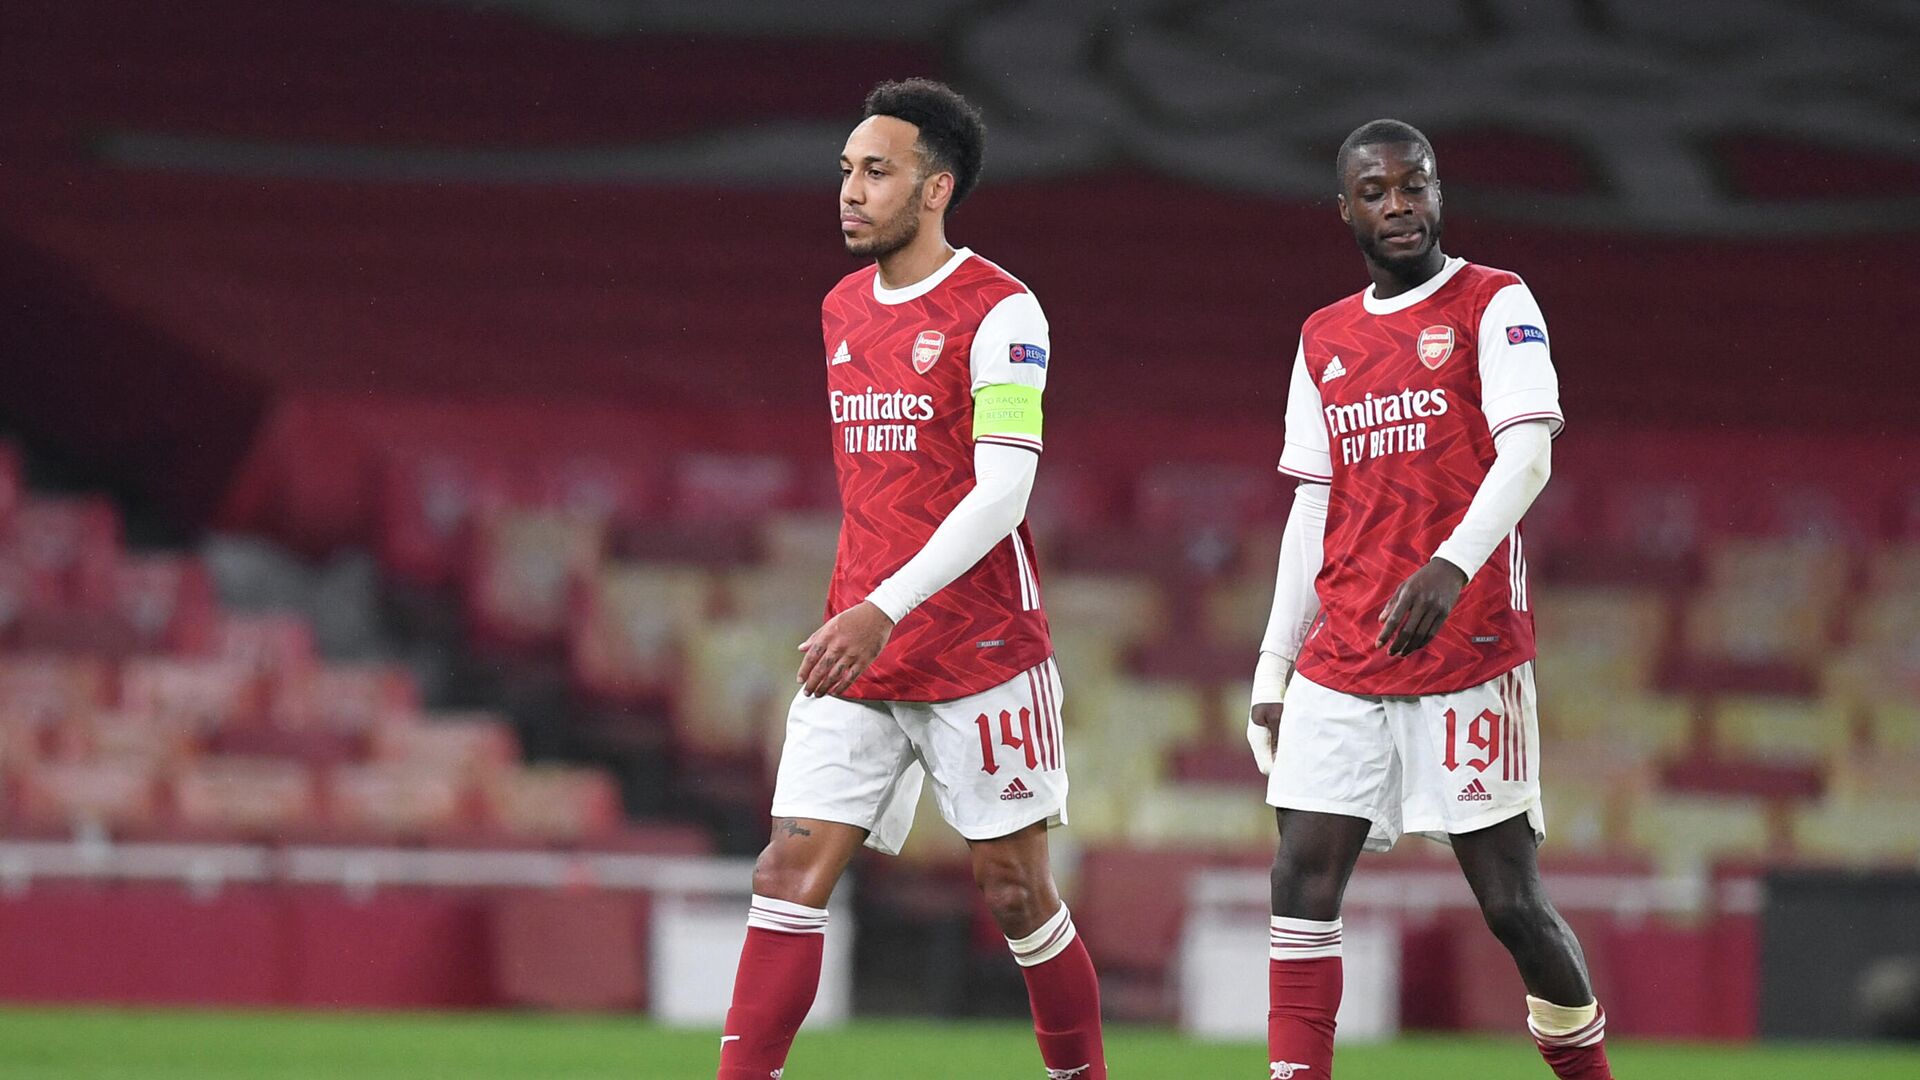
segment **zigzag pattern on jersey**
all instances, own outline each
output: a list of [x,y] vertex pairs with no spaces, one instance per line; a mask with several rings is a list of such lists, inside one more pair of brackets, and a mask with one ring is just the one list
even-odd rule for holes
[[[1301,651],[1299,670],[1317,683],[1345,693],[1411,695],[1446,693],[1484,683],[1534,657],[1533,619],[1515,593],[1513,538],[1505,539],[1465,587],[1454,610],[1432,642],[1409,657],[1395,658],[1373,644],[1379,632],[1378,616],[1402,581],[1422,566],[1463,517],[1495,456],[1481,403],[1477,340],[1481,315],[1495,292],[1519,279],[1509,273],[1468,264],[1428,299],[1400,312],[1377,316],[1366,311],[1359,293],[1320,310],[1302,328],[1307,367],[1321,389],[1323,405],[1348,404],[1418,390],[1445,389],[1448,412],[1404,422],[1427,424],[1425,447],[1373,456],[1368,444],[1360,461],[1346,462],[1342,442],[1361,433],[1327,429],[1334,469],[1325,547],[1328,557],[1316,584],[1324,616]],[[1447,325],[1455,331],[1452,352],[1436,371],[1423,364],[1415,353],[1422,330]],[[1338,354],[1347,374],[1328,383],[1320,382],[1321,371]]]
[[[917,429],[915,450],[848,451],[844,430],[866,422],[834,425],[834,450],[844,517],[827,611],[829,617],[858,603],[916,553],[973,484],[971,348],[979,323],[997,302],[1026,288],[991,262],[971,256],[926,295],[900,304],[884,305],[873,298],[874,267],[851,274],[826,296],[821,313],[826,359],[846,340],[851,360],[826,366],[830,393],[899,392],[932,397],[933,419],[910,421]],[[1023,588],[1021,559],[1012,545],[1022,544],[1027,574],[1034,565],[1032,539],[1024,523],[1013,538],[998,545],[979,563],[901,620],[882,655],[844,696],[880,700],[947,700],[977,693],[1015,678],[1051,656],[1050,636],[1034,578]],[[927,329],[945,334],[938,360],[923,374],[916,372],[911,359],[916,339]]]

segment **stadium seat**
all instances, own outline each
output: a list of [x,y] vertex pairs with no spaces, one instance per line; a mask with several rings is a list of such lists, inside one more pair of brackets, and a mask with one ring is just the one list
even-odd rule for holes
[[718,593],[723,598],[719,606],[726,614],[736,618],[780,624],[797,632],[796,643],[821,624],[824,619],[831,568],[831,562],[817,574],[801,572],[792,567],[773,563],[735,570],[723,576],[718,583]]
[[1656,590],[1627,588],[1580,588],[1547,586],[1534,588],[1532,597],[1536,623],[1536,637],[1543,655],[1556,659],[1565,651],[1645,658],[1660,651],[1669,618],[1666,598]]
[[473,559],[466,591],[468,610],[475,631],[488,642],[513,648],[560,644],[567,624],[570,598],[575,585],[590,576],[598,566],[605,544],[606,522],[557,514],[507,511],[486,518],[476,527]]
[[85,718],[109,701],[113,685],[108,665],[98,658],[15,654],[0,656],[0,713],[18,722],[39,726]]
[[812,627],[795,632],[793,626],[731,618],[691,628],[684,640],[684,667],[674,712],[676,741],[685,749],[705,755],[754,755],[764,750],[776,754],[787,711],[797,689],[794,679],[801,657],[796,647]]
[[316,789],[312,773],[299,762],[279,759],[217,756],[202,758],[176,771],[172,779],[174,819],[184,828],[253,836],[273,836],[311,824],[317,819]]
[[496,776],[511,767],[519,759],[519,746],[510,721],[495,712],[434,712],[415,720],[379,724],[372,729],[371,756],[375,762],[446,771],[472,779]]
[[1632,802],[1630,817],[1630,837],[1638,849],[1647,853],[1663,870],[1670,872],[1694,872],[1718,859],[1762,856],[1768,852],[1771,839],[1767,807],[1757,799],[1680,795],[1654,792]]
[[1747,663],[1806,663],[1820,656],[1831,639],[1831,598],[1796,603],[1775,591],[1760,587],[1708,591],[1695,599],[1687,610],[1684,642],[1689,653]]
[[361,736],[386,723],[413,717],[419,707],[419,689],[408,669],[392,664],[367,663],[323,666],[300,673],[283,671],[273,703],[272,714],[274,725],[290,730],[320,730]]
[[480,791],[491,823],[513,835],[555,841],[578,842],[606,836],[618,830],[622,820],[620,801],[612,776],[602,769],[549,765],[502,769],[483,781]]
[[255,674],[243,665],[228,661],[141,658],[128,661],[122,668],[120,702],[123,709],[146,716],[190,721],[196,729],[205,732],[228,726],[255,723],[263,714],[263,687]]
[[1267,567],[1265,573],[1217,580],[1206,587],[1202,621],[1204,631],[1211,640],[1242,647],[1249,656],[1256,656],[1272,610],[1274,583],[1274,567]]
[[1695,706],[1686,698],[1650,694],[1633,689],[1630,684],[1615,683],[1591,675],[1581,678],[1551,659],[1537,677],[1542,738],[1551,762],[1560,754],[1559,745],[1572,740],[1604,751],[1611,758],[1629,757],[1641,759],[1670,756],[1689,746],[1695,735]]
[[54,584],[66,604],[86,607],[110,606],[113,598],[113,575],[120,558],[121,533],[118,513],[112,503],[101,496],[69,498],[30,497],[16,508],[8,524],[7,547],[36,575]]
[[1092,689],[1077,692],[1068,681],[1062,707],[1067,733],[1068,761],[1081,786],[1125,791],[1142,790],[1156,785],[1164,775],[1164,751],[1171,746],[1194,740],[1203,729],[1208,711],[1203,690],[1191,684],[1160,680],[1120,678],[1103,692]]
[[382,563],[405,582],[438,587],[460,579],[466,567],[465,547],[472,524],[504,510],[513,501],[514,483],[505,465],[452,453],[396,454],[391,452],[380,470],[378,545]]
[[711,575],[699,569],[616,563],[605,567],[588,583],[573,614],[568,636],[570,673],[577,686],[604,701],[654,700],[666,693],[676,680],[684,636],[706,617],[713,585]]
[[471,782],[458,771],[441,766],[427,766],[398,762],[383,762],[364,765],[349,765],[334,769],[329,779],[327,806],[330,823],[337,828],[415,839],[468,826],[472,823]]
[[126,557],[115,567],[114,582],[116,609],[130,625],[145,648],[187,654],[203,653],[213,644],[217,603],[207,571],[197,558],[187,556],[147,555]]
[[134,759],[109,759],[77,762],[39,762],[19,774],[16,806],[23,824],[39,829],[102,828],[115,831],[124,829],[147,830],[159,821],[159,770],[153,762]]
[[1058,573],[1047,576],[1042,584],[1044,603],[1049,620],[1057,636],[1095,632],[1109,639],[1132,641],[1148,637],[1164,626],[1166,615],[1165,604],[1158,585],[1144,578],[1082,573]]
[[1187,850],[1257,850],[1272,847],[1274,839],[1274,814],[1261,798],[1241,788],[1198,784],[1165,784],[1133,792],[1126,839],[1137,846],[1149,848],[1177,848]]
[[1844,717],[1816,701],[1753,695],[1720,695],[1712,703],[1713,744],[1717,753],[1728,757],[1791,762],[1823,761],[1837,755],[1851,746],[1855,735]]
[[102,709],[82,720],[67,723],[56,735],[53,752],[65,760],[117,760],[148,764],[163,770],[189,760],[199,751],[200,734],[191,718],[176,716],[155,716],[123,710]]
[[1795,852],[1800,857],[1819,861],[1849,864],[1872,863],[1898,863],[1911,867],[1920,857],[1920,831],[1913,826],[1920,818],[1920,801],[1910,787],[1895,797],[1882,793],[1869,797],[1836,797],[1797,808],[1792,821]]
[[801,476],[793,461],[783,456],[705,452],[685,454],[675,460],[672,471],[671,513],[680,519],[691,520],[755,522],[771,510],[791,508],[800,491]]
[[1719,590],[1772,595],[1779,607],[1826,607],[1845,590],[1851,570],[1851,556],[1843,545],[1832,541],[1785,538],[1737,538],[1722,540],[1711,546],[1706,555],[1706,568],[1710,586]]
[[766,564],[797,578],[818,581],[823,597],[827,577],[831,572],[838,546],[841,519],[837,513],[815,512],[777,512],[768,516],[760,526]]
[[1865,802],[1876,798],[1903,798],[1920,792],[1920,746],[1874,746],[1854,748],[1834,761],[1829,771],[1828,792],[1832,798]]
[[312,627],[304,617],[288,614],[225,614],[215,625],[211,650],[212,656],[244,665],[258,675],[271,677],[280,682],[301,684],[312,675],[319,662]]

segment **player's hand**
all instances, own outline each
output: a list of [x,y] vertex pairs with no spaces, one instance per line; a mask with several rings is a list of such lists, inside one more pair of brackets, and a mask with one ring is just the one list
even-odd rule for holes
[[895,623],[873,603],[863,601],[833,617],[800,644],[799,648],[805,655],[795,677],[809,697],[837,695],[859,678],[874,661],[886,644]]
[[1434,558],[1404,581],[1378,617],[1382,627],[1374,646],[1387,646],[1391,656],[1406,656],[1428,644],[1438,632],[1453,608],[1468,579],[1461,569],[1443,559]]
[[1279,702],[1253,704],[1251,709],[1247,737],[1261,775],[1270,775],[1277,751],[1277,742],[1283,707]]

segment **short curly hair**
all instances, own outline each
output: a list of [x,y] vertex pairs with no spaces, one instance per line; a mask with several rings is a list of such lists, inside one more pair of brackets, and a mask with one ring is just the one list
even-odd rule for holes
[[1355,129],[1342,143],[1336,157],[1336,188],[1343,189],[1346,182],[1346,173],[1352,154],[1360,147],[1387,144],[1410,144],[1420,147],[1429,163],[1436,161],[1432,145],[1425,135],[1412,125],[1396,119],[1383,118],[1371,121]]
[[956,208],[975,187],[983,164],[985,127],[978,109],[945,83],[923,78],[885,82],[875,87],[865,100],[864,117],[889,116],[915,125],[918,129],[917,148],[927,175],[941,171],[952,172],[955,186],[949,209]]

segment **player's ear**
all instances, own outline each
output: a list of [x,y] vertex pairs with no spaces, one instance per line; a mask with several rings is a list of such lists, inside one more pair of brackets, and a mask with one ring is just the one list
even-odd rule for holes
[[1338,194],[1336,198],[1340,216],[1343,222],[1351,224],[1352,220],[1351,213],[1347,198],[1344,194]]
[[923,186],[922,200],[924,209],[937,213],[944,212],[950,203],[955,185],[954,173],[943,171],[930,176]]

